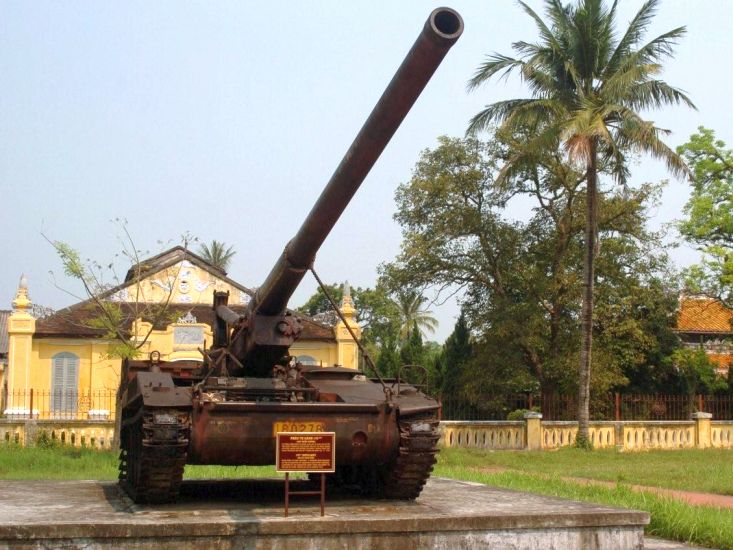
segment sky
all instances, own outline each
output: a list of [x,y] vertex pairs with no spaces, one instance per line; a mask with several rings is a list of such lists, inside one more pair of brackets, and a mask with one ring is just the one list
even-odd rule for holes
[[[26,275],[32,301],[55,309],[74,303],[80,288],[64,276],[60,261],[44,236],[71,244],[85,258],[127,269],[119,260],[121,230],[113,220],[124,219],[138,249],[152,255],[190,235],[202,241],[222,240],[236,249],[228,274],[248,287],[260,284],[312,205],[420,31],[430,11],[441,4],[423,1],[195,2],[29,2],[0,0],[0,205],[0,309],[9,309],[22,273]],[[449,4],[463,16],[465,29],[319,252],[315,266],[324,281],[348,281],[354,286],[374,286],[379,263],[392,260],[399,252],[402,231],[393,219],[395,188],[408,179],[421,150],[435,146],[439,135],[463,136],[470,117],[492,101],[528,95],[518,79],[497,80],[468,95],[465,84],[488,53],[510,54],[512,41],[535,39],[535,27],[517,3],[508,0],[456,1]],[[672,131],[666,142],[676,147],[704,124],[733,147],[732,76],[724,60],[733,52],[733,3],[726,0],[665,0],[651,26],[649,38],[686,24],[688,32],[667,64],[663,79],[687,92],[699,110],[676,107],[647,114],[657,124]],[[651,223],[659,227],[681,217],[689,185],[670,178],[658,162],[642,158],[632,170],[632,182],[671,180]],[[455,300],[431,307],[441,326],[430,338],[442,342],[452,330],[459,308]],[[290,302],[291,308],[304,303],[317,283],[308,275]],[[619,23],[624,28],[642,2],[620,0]],[[689,265],[698,256],[684,245],[671,252],[677,266]],[[540,13],[543,3],[531,0],[527,2]]]

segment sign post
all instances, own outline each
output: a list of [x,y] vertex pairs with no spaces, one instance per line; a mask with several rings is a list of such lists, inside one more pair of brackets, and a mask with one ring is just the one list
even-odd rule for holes
[[[290,495],[320,495],[321,516],[324,516],[325,504],[325,474],[335,472],[335,432],[277,432],[276,437],[276,471],[285,473],[285,517],[288,517]],[[291,472],[321,473],[320,491],[290,491],[290,484],[289,475]]]

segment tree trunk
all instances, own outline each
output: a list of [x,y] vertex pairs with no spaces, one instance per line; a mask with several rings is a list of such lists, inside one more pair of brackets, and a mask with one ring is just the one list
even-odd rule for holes
[[587,212],[585,234],[584,276],[581,321],[581,338],[580,361],[578,373],[579,392],[578,397],[578,421],[579,425],[576,440],[576,445],[582,447],[590,447],[589,426],[590,382],[591,368],[594,292],[594,269],[596,249],[597,227],[597,208],[598,192],[597,188],[596,143],[592,140],[590,146],[590,151],[586,174],[587,185],[586,192]]

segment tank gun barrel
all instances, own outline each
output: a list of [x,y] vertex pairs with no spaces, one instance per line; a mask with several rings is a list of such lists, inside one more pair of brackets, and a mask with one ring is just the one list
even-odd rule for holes
[[287,303],[315,258],[317,252],[343,212],[450,48],[463,32],[463,21],[457,12],[449,8],[438,8],[431,13],[422,31],[351,145],[296,235],[289,243],[250,303],[249,310],[260,315],[279,315],[286,309]]

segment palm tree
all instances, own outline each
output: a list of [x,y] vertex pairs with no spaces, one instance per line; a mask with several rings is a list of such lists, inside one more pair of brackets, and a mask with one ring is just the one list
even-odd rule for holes
[[227,247],[225,243],[213,239],[210,246],[205,243],[202,243],[199,248],[199,253],[202,258],[210,264],[215,267],[226,273],[227,269],[232,257],[236,254],[232,246]]
[[406,342],[415,326],[422,334],[423,329],[433,334],[438,325],[438,321],[432,316],[432,312],[423,309],[423,306],[428,300],[418,292],[411,290],[405,290],[398,293],[396,303],[399,308],[401,325],[400,326],[400,342]]
[[661,140],[661,136],[670,133],[641,118],[640,111],[680,103],[695,107],[684,93],[657,78],[662,68],[661,61],[672,55],[674,45],[685,32],[684,27],[674,29],[644,43],[643,38],[657,8],[658,0],[649,0],[644,3],[623,34],[616,33],[616,1],[609,9],[602,0],[578,0],[574,5],[563,5],[560,0],[545,0],[545,9],[548,25],[525,3],[519,2],[524,10],[534,21],[539,31],[539,41],[535,43],[521,41],[512,44],[518,58],[495,54],[488,57],[469,82],[468,88],[473,90],[500,72],[505,76],[517,69],[530,89],[531,97],[501,101],[488,105],[470,121],[468,133],[476,133],[498,123],[500,131],[529,131],[530,138],[502,172],[504,178],[511,173],[512,164],[518,164],[547,149],[563,146],[570,162],[578,164],[585,172],[587,198],[579,376],[578,437],[575,444],[588,446],[588,417],[592,332],[594,270],[597,230],[598,173],[609,173],[617,183],[625,185],[629,174],[627,154],[643,152],[663,161],[672,173],[689,177],[689,171],[682,159]]

